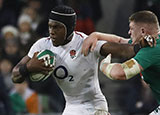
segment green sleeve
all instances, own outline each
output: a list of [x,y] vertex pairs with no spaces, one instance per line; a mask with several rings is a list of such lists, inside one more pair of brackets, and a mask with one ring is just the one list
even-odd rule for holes
[[144,70],[149,67],[155,63],[156,63],[157,60],[155,56],[153,56],[155,51],[154,50],[153,48],[147,47],[146,48],[142,48],[136,55],[134,58],[143,68]]

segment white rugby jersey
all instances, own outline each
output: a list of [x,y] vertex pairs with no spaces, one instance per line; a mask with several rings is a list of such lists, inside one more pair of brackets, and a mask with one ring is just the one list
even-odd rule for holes
[[84,39],[88,36],[83,33],[79,32],[74,32],[74,34],[72,40],[67,44],[63,46],[55,47],[54,47],[50,38],[49,37],[43,38],[34,43],[29,52],[28,55],[31,59],[35,52],[40,51],[46,49],[50,50],[56,54],[56,66],[54,70],[53,75],[56,79],[57,83],[62,90],[64,94],[66,101],[66,103],[71,104],[79,104],[88,103],[92,105],[94,109],[100,109],[107,110],[108,112],[108,108],[106,100],[102,93],[99,85],[98,74],[98,63],[100,54],[99,54],[101,46],[106,42],[102,41],[98,41],[95,49],[94,52],[90,52],[88,56],[84,57],[81,53],[82,44],[84,40]]

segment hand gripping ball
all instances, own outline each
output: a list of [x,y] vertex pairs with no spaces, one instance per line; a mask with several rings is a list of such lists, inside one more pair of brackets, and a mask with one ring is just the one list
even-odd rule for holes
[[[43,50],[39,52],[37,56],[38,59],[43,59],[46,67],[47,66],[49,65],[51,67],[55,66],[55,64],[56,60],[55,55],[52,51],[48,50]],[[52,74],[53,70],[52,70],[46,75],[42,73],[31,73],[30,78],[32,81],[44,81],[45,80]]]

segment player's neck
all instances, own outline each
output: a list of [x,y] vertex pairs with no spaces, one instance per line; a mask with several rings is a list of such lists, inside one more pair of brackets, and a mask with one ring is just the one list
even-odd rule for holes
[[67,40],[65,40],[63,45],[67,44],[72,40],[73,36],[73,34],[67,38],[65,39]]

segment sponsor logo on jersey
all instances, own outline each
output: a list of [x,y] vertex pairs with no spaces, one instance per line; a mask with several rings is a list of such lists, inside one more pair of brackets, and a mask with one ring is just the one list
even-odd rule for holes
[[71,50],[70,53],[70,55],[72,59],[76,57],[76,51],[75,50]]

